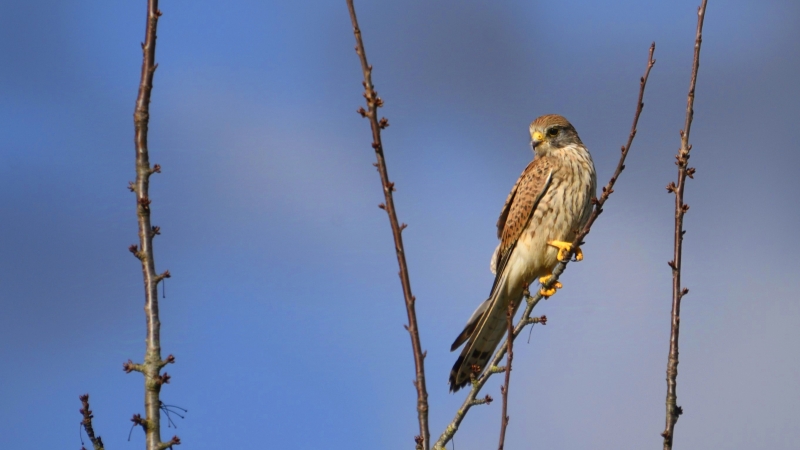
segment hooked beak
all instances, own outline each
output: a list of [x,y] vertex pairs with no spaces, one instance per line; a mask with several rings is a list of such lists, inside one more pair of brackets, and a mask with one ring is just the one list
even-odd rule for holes
[[532,138],[531,145],[534,149],[543,141],[544,137],[541,132],[535,131],[537,132],[532,133]]

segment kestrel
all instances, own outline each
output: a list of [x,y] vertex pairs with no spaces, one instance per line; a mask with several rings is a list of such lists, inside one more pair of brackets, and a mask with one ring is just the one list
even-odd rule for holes
[[[547,281],[559,260],[564,259],[578,230],[586,224],[592,209],[591,199],[596,195],[596,173],[590,154],[580,139],[574,127],[561,115],[545,115],[534,120],[530,126],[534,159],[525,169],[513,187],[503,207],[497,223],[497,233],[500,243],[492,256],[491,269],[495,277],[489,298],[478,307],[452,345],[451,352],[468,341],[450,372],[450,390],[454,392],[469,383],[471,372],[483,370],[507,330],[506,313],[510,301],[515,313],[521,303],[524,290],[538,277],[540,284]],[[540,290],[544,296],[551,296],[561,284],[557,283],[550,290]],[[577,247],[574,255],[578,261],[584,256]]]

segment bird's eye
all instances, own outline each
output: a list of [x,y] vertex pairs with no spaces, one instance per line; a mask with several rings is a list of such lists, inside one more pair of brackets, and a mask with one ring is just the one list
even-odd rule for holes
[[555,127],[554,127],[547,130],[547,135],[551,137],[555,137],[558,133],[558,129]]

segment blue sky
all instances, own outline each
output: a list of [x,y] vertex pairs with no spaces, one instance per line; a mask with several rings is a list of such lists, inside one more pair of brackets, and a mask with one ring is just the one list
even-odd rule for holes
[[[163,229],[155,244],[157,268],[172,272],[161,307],[163,351],[178,357],[162,400],[190,409],[177,431],[187,448],[411,448],[416,430],[412,359],[391,237],[374,168],[368,123],[354,113],[361,102],[361,76],[345,2],[169,1],[162,1],[150,140],[151,160],[164,168],[151,185],[153,221]],[[664,188],[675,176],[674,159],[683,122],[694,35],[697,1],[444,1],[356,2],[376,85],[391,123],[383,138],[400,220],[410,224],[404,235],[426,358],[432,435],[441,433],[464,397],[447,393],[451,341],[491,286],[489,258],[496,244],[493,226],[509,188],[531,158],[526,125],[540,114],[559,113],[570,119],[592,152],[601,182],[609,178],[629,128],[649,43],[658,45],[639,130],[625,172],[584,247],[585,261],[568,267],[561,292],[536,308],[550,320],[515,348],[508,448],[657,448],[664,421],[665,370],[669,328],[673,199]],[[0,117],[5,125],[0,151],[0,305],[0,440],[5,448],[78,448],[79,394],[90,392],[96,428],[109,449],[141,447],[140,429],[126,442],[132,413],[143,413],[141,376],[122,372],[124,360],[141,360],[144,348],[143,291],[139,264],[126,249],[137,240],[134,199],[125,187],[134,176],[132,115],[141,61],[145,2],[32,1],[0,3]],[[800,398],[800,333],[797,147],[800,5],[790,0],[758,1],[709,2],[692,134],[695,179],[688,184],[684,282],[691,290],[683,305],[678,395],[685,412],[676,427],[676,448],[794,449]],[[455,440],[458,450],[496,446],[500,404],[472,409]],[[498,378],[486,390],[499,398]]]

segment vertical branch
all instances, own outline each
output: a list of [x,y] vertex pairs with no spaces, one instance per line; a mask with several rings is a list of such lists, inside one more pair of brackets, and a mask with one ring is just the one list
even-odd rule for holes
[[693,107],[702,38],[702,30],[706,8],[707,0],[703,0],[701,5],[698,9],[698,16],[694,54],[684,127],[680,132],[681,144],[676,159],[678,170],[677,186],[673,181],[667,186],[667,190],[675,195],[674,259],[668,263],[672,269],[673,285],[670,343],[667,370],[666,421],[665,429],[662,434],[664,450],[672,449],[675,425],[683,409],[677,405],[677,372],[679,349],[680,308],[682,297],[689,293],[688,289],[681,287],[682,249],[682,240],[685,233],[683,226],[684,215],[689,209],[689,205],[684,202],[684,194],[686,177],[693,178],[696,169],[688,167],[689,154],[691,147],[689,139],[693,116]]
[[163,361],[161,355],[160,330],[157,289],[159,282],[171,276],[168,270],[161,274],[156,273],[153,248],[153,238],[158,234],[160,229],[151,225],[151,201],[149,197],[149,182],[151,174],[160,173],[160,165],[150,166],[147,140],[148,136],[149,108],[154,73],[157,67],[155,60],[157,23],[161,13],[158,7],[158,0],[148,0],[145,41],[142,45],[143,59],[139,89],[134,113],[136,165],[136,180],[131,187],[136,196],[139,242],[139,247],[132,245],[129,250],[141,261],[145,292],[145,308],[147,328],[145,357],[143,364],[125,363],[124,368],[126,372],[137,371],[143,373],[145,384],[145,418],[134,416],[134,422],[142,426],[146,434],[146,450],[162,450],[181,443],[177,436],[168,442],[162,442],[160,434],[160,390],[163,384],[168,383],[170,376],[166,373],[160,375],[160,370],[167,364],[175,362],[172,354]]
[[83,417],[81,423],[87,435],[92,443],[94,450],[104,450],[104,445],[100,436],[95,436],[92,424],[93,415],[89,405],[89,394],[84,394],[79,397],[83,406],[80,411]]
[[428,449],[430,440],[428,420],[428,404],[424,368],[424,359],[426,354],[422,351],[416,317],[415,304],[415,298],[412,293],[402,238],[402,232],[406,225],[399,225],[393,200],[394,183],[390,182],[384,156],[381,138],[381,129],[388,127],[388,120],[384,118],[378,119],[378,108],[383,106],[383,101],[378,95],[374,88],[371,78],[372,67],[368,63],[354,7],[353,0],[347,0],[351,20],[356,43],[355,49],[360,59],[364,80],[362,84],[365,89],[364,96],[367,103],[368,111],[362,107],[358,111],[362,116],[368,118],[371,126],[373,140],[372,144],[377,160],[376,166],[381,178],[385,202],[379,206],[387,212],[391,226],[399,268],[399,274],[403,291],[408,318],[408,324],[406,328],[410,335],[416,371],[416,378],[414,382],[417,392],[417,408],[420,434],[415,439],[418,449]]
[[[644,106],[643,99],[646,85],[650,72],[656,61],[653,59],[655,48],[655,42],[650,46],[647,66],[644,74],[640,79],[640,86],[635,113],[628,139],[625,145],[621,147],[621,155],[614,173],[608,183],[603,187],[601,196],[592,200],[594,208],[585,226],[577,234],[572,244],[573,249],[578,247],[583,243],[583,239],[588,235],[593,224],[603,211],[603,206],[612,193],[615,184],[625,167],[625,161],[637,132],[638,121]],[[484,371],[482,375],[473,381],[472,388],[453,419],[448,425],[435,444],[433,450],[444,450],[445,446],[453,437],[470,408],[475,405],[482,404],[488,402],[477,399],[477,395],[492,374],[502,371],[498,366],[508,348],[508,343],[504,342],[497,350],[490,363],[489,370]],[[546,317],[536,318],[530,317],[534,308],[543,297],[540,290],[535,296],[525,296],[527,305],[520,320],[515,327],[511,336],[512,340],[517,338],[526,325],[537,323],[546,323]],[[553,271],[551,278],[541,287],[548,288],[555,284],[575,252],[571,250],[567,256],[567,260],[557,264]]]
[[[504,385],[501,386],[502,401],[501,420],[501,425],[498,450],[503,450],[506,431],[509,420],[509,416],[507,415],[508,397],[511,369],[512,371],[513,352],[514,330],[513,318],[514,314],[513,306],[510,301],[507,310],[507,329],[508,333],[506,341],[507,347],[506,353],[507,359],[505,370],[505,376]],[[529,295],[526,292],[526,299]]]

